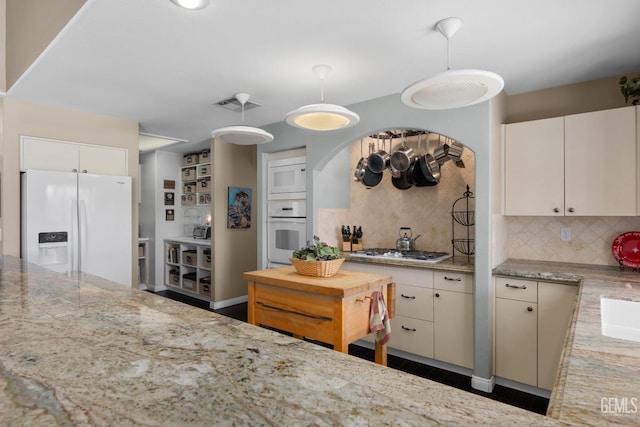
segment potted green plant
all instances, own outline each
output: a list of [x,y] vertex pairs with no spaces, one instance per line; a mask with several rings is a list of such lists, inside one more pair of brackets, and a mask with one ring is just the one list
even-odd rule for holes
[[625,99],[625,103],[628,103],[630,99],[632,105],[637,105],[640,101],[640,75],[635,77],[630,78],[626,76],[622,76],[619,81],[620,90]]
[[318,277],[330,277],[336,274],[344,260],[338,247],[330,246],[320,240],[318,236],[314,236],[313,242],[307,241],[307,246],[294,251],[290,260],[298,272],[304,275]]

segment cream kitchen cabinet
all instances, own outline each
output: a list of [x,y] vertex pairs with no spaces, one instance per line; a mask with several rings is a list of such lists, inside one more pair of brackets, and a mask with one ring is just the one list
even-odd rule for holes
[[433,305],[434,327],[434,359],[473,369],[474,363],[474,341],[473,276],[469,274],[440,271],[434,271],[434,291]]
[[505,125],[505,215],[558,216],[636,216],[636,195],[637,191],[636,170],[637,163],[636,110],[634,106],[621,108]]
[[[392,266],[386,265],[348,262],[344,264],[349,270],[391,275],[396,285],[396,317],[391,321],[392,337],[388,347],[395,349],[468,368],[473,368],[474,363],[473,312],[473,274],[417,268]],[[373,336],[369,335],[366,340],[373,343]]]
[[578,289],[576,285],[571,285],[498,277],[495,281],[495,374],[499,377],[549,390],[553,387],[567,331]]
[[111,175],[128,176],[128,150],[121,148],[59,141],[23,136],[21,140],[21,171],[32,169]]

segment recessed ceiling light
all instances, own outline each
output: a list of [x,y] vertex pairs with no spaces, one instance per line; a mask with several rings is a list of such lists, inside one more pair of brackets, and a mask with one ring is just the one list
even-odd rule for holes
[[173,3],[181,7],[194,10],[197,9],[202,9],[208,6],[209,4],[209,0],[171,0]]
[[184,143],[189,141],[180,139],[145,133],[139,132],[139,151],[143,152],[156,150],[164,147],[178,143]]

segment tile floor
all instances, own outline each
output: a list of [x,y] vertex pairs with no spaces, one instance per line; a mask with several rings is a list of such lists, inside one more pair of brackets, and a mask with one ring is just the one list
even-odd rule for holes
[[[517,407],[544,415],[546,412],[549,400],[545,398],[523,392],[499,385],[495,386],[493,393],[485,393],[471,388],[471,377],[416,362],[388,354],[388,364],[390,368],[396,369],[432,380]],[[203,301],[170,291],[164,291],[157,294],[204,309],[210,310],[208,302]],[[217,313],[246,322],[247,318],[247,304],[243,303],[215,311]],[[353,344],[349,345],[349,355],[372,361],[374,360],[374,352],[370,349]]]

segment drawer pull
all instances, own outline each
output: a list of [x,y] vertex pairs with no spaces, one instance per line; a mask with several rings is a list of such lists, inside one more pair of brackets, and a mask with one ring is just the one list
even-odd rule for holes
[[534,311],[533,310],[533,308],[529,306],[528,308],[527,306],[527,311],[530,312]]
[[418,329],[412,328],[408,328],[403,325],[401,325],[401,328],[404,330],[412,332],[416,332],[417,330]]
[[524,290],[528,288],[527,287],[526,285],[518,286],[512,285],[506,282],[505,287],[507,287],[515,289],[520,289]]
[[450,281],[462,281],[462,279],[460,277],[456,278],[451,278],[447,276],[444,276],[444,279]]
[[416,299],[416,297],[414,296],[410,296],[402,294],[401,293],[401,297],[407,299]]
[[437,293],[436,292],[435,297],[439,297],[438,298],[441,296],[439,295],[441,294]]

